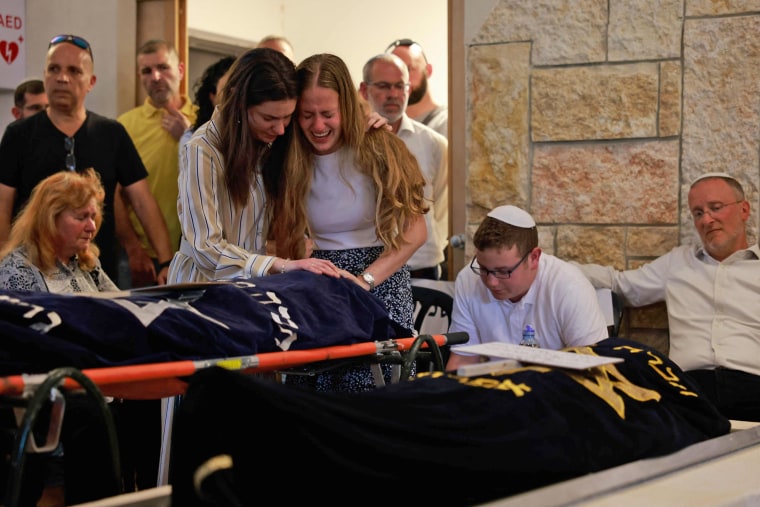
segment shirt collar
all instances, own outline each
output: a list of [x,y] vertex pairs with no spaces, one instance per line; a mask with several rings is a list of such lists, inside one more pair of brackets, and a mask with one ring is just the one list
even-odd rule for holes
[[407,131],[413,133],[415,132],[413,121],[405,112],[402,116],[400,125],[397,134],[399,135],[403,132]]
[[[732,260],[760,260],[760,247],[756,244],[746,249],[739,250],[735,252],[723,261]],[[705,250],[703,245],[700,244],[695,246],[695,253],[696,257],[704,261],[710,261],[716,263],[721,263],[715,259]]]
[[[154,106],[151,102],[149,97],[145,97],[144,105],[146,116],[150,116],[157,113],[162,113],[163,108],[158,108]],[[183,113],[185,116],[189,116],[192,113],[195,106],[186,96],[182,95],[183,104],[179,111]]]

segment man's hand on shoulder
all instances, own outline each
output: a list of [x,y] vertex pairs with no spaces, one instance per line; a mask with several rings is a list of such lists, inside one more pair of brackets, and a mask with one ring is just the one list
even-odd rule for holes
[[374,128],[384,128],[385,130],[392,131],[392,127],[388,122],[386,118],[382,116],[378,113],[373,111],[367,117],[367,131]]

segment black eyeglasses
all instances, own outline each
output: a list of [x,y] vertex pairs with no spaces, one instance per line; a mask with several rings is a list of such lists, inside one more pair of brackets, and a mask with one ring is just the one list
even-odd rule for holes
[[65,165],[67,170],[72,171],[76,171],[76,159],[74,153],[75,141],[73,137],[66,137],[64,141],[64,145],[67,152],[65,159]]
[[393,89],[402,93],[406,91],[410,87],[410,83],[406,82],[400,82],[392,83],[380,81],[381,82],[372,82],[368,83],[367,82],[368,86],[373,86],[382,91],[383,92],[387,92]]
[[710,202],[704,210],[700,208],[695,208],[691,213],[694,220],[697,221],[703,218],[705,214],[709,215],[713,218],[728,206],[744,202],[744,200],[738,200],[731,202],[726,203],[718,202]]
[[524,255],[516,265],[509,269],[504,269],[490,270],[474,265],[476,258],[473,257],[470,267],[473,272],[483,278],[487,278],[489,274],[498,279],[509,279],[514,271],[522,264],[525,259],[529,256],[533,249],[531,249]]
[[64,42],[72,44],[80,48],[85,50],[89,53],[92,60],[94,61],[94,58],[90,44],[83,38],[75,35],[67,34],[63,34],[55,36],[51,39],[48,48]]

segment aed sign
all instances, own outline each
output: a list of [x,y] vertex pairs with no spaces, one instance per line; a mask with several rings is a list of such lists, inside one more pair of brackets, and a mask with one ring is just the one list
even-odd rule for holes
[[0,88],[14,90],[18,84],[25,80],[26,70],[25,5],[25,0],[1,0],[0,5]]

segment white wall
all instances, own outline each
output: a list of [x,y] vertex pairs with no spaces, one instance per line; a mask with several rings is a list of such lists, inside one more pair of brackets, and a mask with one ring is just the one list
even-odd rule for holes
[[262,37],[271,34],[284,35],[293,43],[296,62],[313,54],[326,52],[336,54],[346,62],[358,88],[364,63],[375,54],[383,52],[389,43],[398,38],[412,38],[422,45],[433,68],[433,75],[429,83],[434,98],[439,102],[446,103],[448,94],[448,43],[447,0],[386,0],[378,5],[356,0],[230,0],[187,0],[187,21],[189,29],[196,29],[255,42]]
[[[51,38],[59,34],[74,34],[84,37],[92,45],[97,83],[86,99],[87,108],[102,115],[114,117],[125,107],[119,103],[120,97],[134,97],[135,76],[134,56],[136,21],[135,0],[26,0],[26,24],[27,76],[42,78],[48,44]],[[12,120],[13,90],[0,90],[0,134]],[[0,0],[0,13],[2,10],[2,0]]]
[[[361,70],[367,59],[383,51],[389,43],[398,38],[410,37],[422,45],[433,68],[433,76],[429,82],[434,98],[439,102],[446,103],[448,94],[447,0],[387,0],[380,4],[372,4],[355,0],[221,0],[187,0],[187,16],[188,28],[254,42],[268,34],[282,34],[292,41],[297,62],[314,53],[331,52],[343,58],[351,71],[357,87],[361,79]],[[93,46],[98,82],[86,100],[87,108],[106,116],[115,117],[132,105],[120,103],[121,97],[132,98],[134,94],[135,0],[26,0],[27,76],[42,75],[48,40],[56,34],[73,33],[85,37]],[[12,90],[0,90],[0,133],[13,120],[10,111],[13,104]]]

